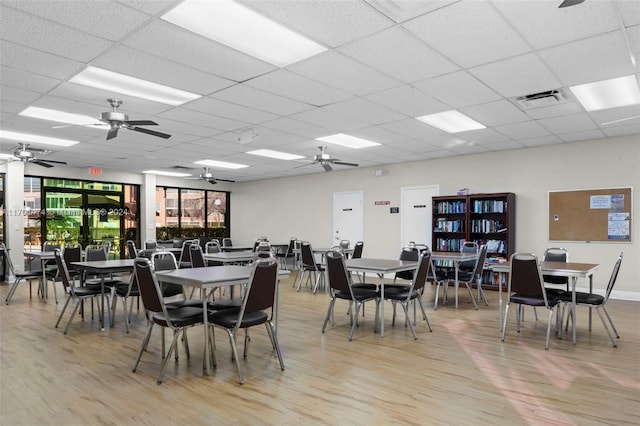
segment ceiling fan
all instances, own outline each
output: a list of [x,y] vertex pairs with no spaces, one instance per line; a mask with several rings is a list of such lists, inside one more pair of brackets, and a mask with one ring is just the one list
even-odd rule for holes
[[214,178],[213,174],[210,171],[208,167],[203,167],[204,172],[202,173],[197,177],[189,177],[185,179],[189,179],[194,180],[196,179],[203,180],[208,182],[212,184],[216,184],[218,181],[229,182],[233,183],[236,181],[232,180]]
[[66,162],[60,161],[42,159],[36,158],[36,154],[47,155],[52,152],[46,149],[36,148],[30,148],[28,143],[20,143],[18,147],[15,148],[13,153],[15,158],[23,162],[28,162],[36,164],[45,167],[50,168],[54,166],[49,163],[62,164],[67,164]]
[[313,161],[298,167],[301,167],[312,164],[319,164],[323,167],[326,172],[334,170],[330,165],[340,165],[356,167],[359,164],[340,161],[339,159],[331,158],[331,156],[326,153],[326,146],[319,146],[318,149],[320,149],[321,153],[314,156]]
[[100,120],[109,126],[109,128],[106,139],[109,140],[116,137],[120,128],[125,128],[129,130],[135,131],[167,139],[171,137],[171,135],[143,128],[138,126],[158,125],[154,122],[149,120],[130,120],[126,114],[117,111],[117,109],[122,103],[122,101],[118,99],[106,99],[112,108],[112,111],[104,112],[101,115]]
[[582,3],[586,0],[565,0],[557,7],[562,8],[569,7],[577,5]]

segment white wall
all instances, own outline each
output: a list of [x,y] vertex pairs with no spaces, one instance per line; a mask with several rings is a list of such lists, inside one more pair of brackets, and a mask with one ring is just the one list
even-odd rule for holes
[[[512,192],[516,193],[516,250],[542,254],[547,247],[562,245],[570,251],[570,260],[601,263],[594,279],[595,287],[605,287],[618,253],[624,250],[625,256],[616,286],[616,298],[640,300],[640,204],[636,195],[633,200],[632,243],[604,243],[552,242],[548,240],[547,204],[548,191],[629,186],[637,190],[640,186],[640,135],[607,139],[540,146],[517,150],[492,152],[458,157],[389,165],[383,167],[390,172],[382,177],[373,176],[373,168],[359,168],[318,174],[234,184],[231,198],[232,236],[235,244],[251,243],[257,236],[266,235],[274,242],[286,242],[293,236],[324,246],[329,245],[332,227],[332,192],[362,190],[364,194],[364,256],[397,258],[400,235],[400,214],[389,214],[389,206],[400,206],[400,187],[438,184],[442,195],[455,194],[459,188],[469,187],[471,193]],[[390,201],[391,205],[375,206],[374,201]]]

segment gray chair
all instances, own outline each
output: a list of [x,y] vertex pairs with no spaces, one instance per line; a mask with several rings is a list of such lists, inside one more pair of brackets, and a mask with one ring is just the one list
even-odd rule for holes
[[8,306],[19,284],[24,280],[29,282],[29,294],[31,299],[31,280],[38,280],[39,287],[42,286],[42,269],[34,269],[25,271],[15,270],[9,254],[9,250],[4,243],[0,243],[0,250],[2,253],[6,263],[9,275],[14,277],[14,280],[11,286],[5,301]]
[[272,257],[267,259],[259,259],[254,262],[252,272],[242,301],[242,305],[238,308],[219,311],[210,316],[211,324],[225,329],[228,335],[239,378],[240,384],[244,384],[244,378],[236,345],[236,334],[239,329],[245,329],[244,349],[243,358],[246,359],[249,339],[248,328],[261,324],[265,324],[273,349],[279,360],[281,371],[285,369],[274,323],[274,309],[277,292],[276,288],[278,284],[278,261]]
[[[210,253],[221,253],[222,251],[219,241],[215,239],[208,241],[205,245],[205,253],[209,254]],[[207,260],[207,265],[210,266],[221,266],[225,264],[222,262],[217,261]]]
[[519,311],[523,305],[527,305],[537,307],[545,307],[548,311],[548,321],[546,334],[545,349],[549,349],[550,333],[553,314],[559,302],[557,297],[546,293],[546,291],[537,256],[530,253],[514,253],[510,259],[510,266],[508,286],[507,291],[508,299],[506,305],[504,314],[501,340],[504,342],[505,338],[509,309],[512,303],[517,304],[518,308],[516,314],[517,328],[518,334],[520,331],[521,313]]
[[[376,289],[358,288],[352,287],[352,276],[346,268],[343,254],[338,251],[328,251],[325,256],[327,264],[327,269],[329,285],[330,302],[322,328],[323,334],[330,319],[333,327],[334,323],[334,306],[337,299],[340,299],[349,301],[349,311],[351,326],[349,337],[351,341],[357,324],[360,307],[369,301],[376,301],[376,309],[375,324],[378,324],[379,293]],[[355,311],[351,308],[355,305]]]
[[[613,347],[617,347],[617,343],[608,327],[600,309],[603,311],[612,329],[615,334],[616,338],[620,338],[619,334],[613,322],[609,313],[606,308],[606,304],[609,299],[617,278],[623,257],[623,253],[621,252],[615,264],[606,288],[605,294],[601,295],[583,292],[576,292],[576,305],[587,306],[596,310],[612,343]],[[572,303],[572,292],[564,292],[559,295],[559,300],[566,304]],[[567,318],[566,328],[568,328],[570,314]]]
[[224,237],[222,241],[222,247],[231,247],[233,246],[231,238],[227,237]]
[[302,266],[301,264],[302,274],[298,282],[297,291],[300,291],[306,273],[307,275],[307,279],[306,283],[310,283],[312,274],[314,278],[313,292],[315,294],[320,284],[324,285],[324,274],[325,270],[324,266],[317,262],[316,261],[310,242],[303,241],[301,245],[301,258]]

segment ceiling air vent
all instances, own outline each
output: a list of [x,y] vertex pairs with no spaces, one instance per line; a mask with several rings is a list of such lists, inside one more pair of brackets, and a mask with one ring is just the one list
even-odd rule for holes
[[515,103],[523,110],[527,110],[558,105],[564,103],[569,102],[570,100],[561,89],[557,89],[518,97],[514,99]]

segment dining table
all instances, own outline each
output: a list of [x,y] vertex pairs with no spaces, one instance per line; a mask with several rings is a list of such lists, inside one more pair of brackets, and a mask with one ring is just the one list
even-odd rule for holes
[[380,305],[380,336],[384,338],[384,299],[385,283],[384,278],[385,274],[394,274],[403,271],[414,271],[418,266],[418,261],[411,261],[392,259],[362,258],[350,259],[345,259],[345,265],[348,271],[368,273],[374,273],[380,278],[380,297],[382,301]]
[[204,261],[211,261],[222,262],[223,264],[234,263],[244,263],[252,261],[254,259],[255,253],[252,251],[233,251],[231,252],[207,253],[203,253]]
[[[476,260],[480,253],[434,251],[430,253],[433,261],[451,261],[453,265],[454,271],[455,299],[455,307],[457,310],[458,307],[459,269],[460,262]],[[477,305],[475,299],[471,299],[476,309],[477,309]]]
[[[572,296],[571,311],[573,320],[572,335],[572,343],[576,345],[576,309],[577,305],[576,300],[576,289],[578,278],[589,278],[589,288],[591,294],[593,287],[593,275],[600,264],[589,263],[569,262],[539,261],[541,274],[556,276],[569,277],[571,282],[571,290]],[[510,262],[504,262],[491,265],[491,269],[495,272],[510,273]],[[502,333],[503,321],[503,313],[502,308],[503,304],[502,295],[502,285],[499,285],[499,328]]]
[[[209,360],[206,364],[206,371],[207,375],[211,375],[211,359],[208,328],[207,301],[206,292],[219,287],[233,286],[246,284],[251,276],[253,266],[229,265],[197,268],[187,268],[155,272],[158,281],[165,283],[171,283],[194,288],[200,289],[200,296],[202,300],[203,310],[205,360]],[[274,318],[276,334],[278,329],[279,286],[276,286],[276,292],[274,306]],[[279,279],[288,278],[289,271],[279,269],[278,276]]]
[[134,259],[113,259],[111,260],[83,261],[81,262],[71,262],[71,265],[75,268],[84,272],[82,275],[93,274],[100,276],[101,288],[101,316],[100,314],[101,330],[105,331],[105,317],[104,313],[105,291],[105,275],[115,273],[125,272],[132,273],[134,269]]

